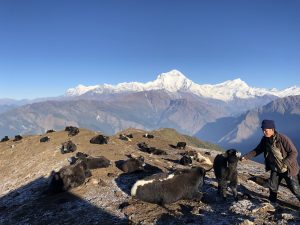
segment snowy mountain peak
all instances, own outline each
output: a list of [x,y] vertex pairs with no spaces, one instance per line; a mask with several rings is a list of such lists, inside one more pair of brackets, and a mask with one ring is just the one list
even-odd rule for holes
[[172,71],[165,73],[160,74],[155,81],[149,83],[147,84],[153,85],[153,86],[158,88],[159,89],[164,89],[171,92],[175,92],[181,90],[188,90],[189,88],[193,83],[193,82],[185,77],[182,73],[177,70],[172,70]]
[[175,80],[179,79],[177,80],[182,79],[180,80],[184,79],[187,79],[180,71],[176,70],[171,70],[171,71],[158,75],[157,79],[159,80],[168,79]]
[[99,85],[91,86],[85,86],[80,84],[74,88],[71,88],[66,91],[66,95],[69,96],[79,96],[85,94],[87,92],[94,90],[99,87]]
[[95,94],[101,94],[105,93],[109,94],[114,93],[137,92],[155,90],[163,90],[174,93],[179,91],[182,92],[187,92],[202,97],[216,99],[224,101],[231,101],[237,98],[240,99],[246,99],[266,96],[283,97],[295,95],[300,95],[300,87],[291,87],[280,91],[276,89],[272,89],[256,88],[248,86],[247,83],[239,78],[232,80],[228,80],[222,83],[213,85],[211,84],[197,84],[190,80],[178,70],[171,70],[171,71],[158,75],[156,80],[145,83],[133,82],[126,82],[115,85],[106,84],[91,86],[78,85],[77,87],[68,89],[66,93],[67,96],[80,96],[88,93]]
[[218,85],[222,86],[222,85],[235,88],[249,88],[249,87],[246,82],[245,82],[239,78],[232,80],[230,80],[226,81]]

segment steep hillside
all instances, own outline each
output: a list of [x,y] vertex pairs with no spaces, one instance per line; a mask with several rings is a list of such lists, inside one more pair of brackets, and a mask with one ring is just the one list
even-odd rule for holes
[[[155,137],[152,139],[144,138],[145,131],[136,129],[127,129],[121,133],[133,135],[132,141],[124,141],[119,139],[119,133],[110,137],[108,144],[100,145],[91,144],[88,140],[100,133],[80,128],[80,134],[70,138],[65,131],[61,131],[47,134],[50,138],[50,142],[42,143],[38,142],[43,135],[26,136],[20,141],[15,142],[11,141],[0,143],[0,224],[211,224],[241,224],[251,221],[256,224],[279,224],[296,224],[300,222],[299,216],[299,203],[283,185],[279,191],[280,207],[276,210],[266,201],[267,191],[264,178],[268,176],[264,171],[262,165],[250,161],[246,161],[239,165],[238,169],[240,182],[239,191],[240,201],[234,202],[231,196],[225,203],[216,198],[216,181],[212,171],[207,173],[203,188],[204,196],[202,201],[195,201],[181,200],[163,207],[153,204],[142,202],[130,196],[130,189],[136,180],[149,175],[147,172],[125,174],[117,168],[116,162],[127,159],[128,154],[144,156],[148,169],[157,172],[161,171],[168,172],[187,167],[177,164],[181,154],[184,150],[174,149],[169,145],[174,145],[179,141],[187,141],[187,150],[194,150],[212,160],[220,152],[210,149],[198,148],[204,144],[197,139],[179,134],[174,129],[160,129],[149,132]],[[49,196],[44,194],[49,181],[48,176],[52,170],[57,170],[68,163],[67,158],[79,151],[95,156],[105,156],[113,163],[108,168],[96,169],[92,171],[92,176],[82,185],[67,192]],[[166,151],[167,155],[159,156],[146,153],[139,150],[136,145],[140,142],[145,142],[149,145]],[[61,154],[59,149],[62,142],[72,140],[77,146],[77,151],[73,153]],[[193,165],[209,168],[208,165],[194,161]],[[209,151],[210,155],[204,153]]]
[[260,127],[262,119],[271,119],[275,120],[277,131],[283,133],[290,137],[299,151],[300,149],[300,138],[299,140],[300,127],[297,125],[300,124],[300,96],[290,96],[282,99],[278,99],[260,108],[248,112],[238,117],[231,117],[219,119],[215,122],[207,124],[202,130],[195,135],[200,138],[218,144],[224,148],[234,147],[243,151],[248,151],[254,148],[259,142],[263,134]]

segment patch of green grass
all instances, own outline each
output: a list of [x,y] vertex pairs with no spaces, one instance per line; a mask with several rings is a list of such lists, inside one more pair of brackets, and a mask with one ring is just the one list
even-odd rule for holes
[[172,140],[173,144],[175,145],[177,142],[182,141],[186,142],[189,145],[194,146],[200,148],[210,149],[220,151],[225,151],[221,147],[215,144],[203,141],[195,137],[189,136],[190,135],[185,135],[178,133],[175,129],[169,128],[164,128],[162,129],[161,129],[153,131],[154,135],[159,135],[161,139],[168,141]]
[[201,148],[210,149],[220,151],[224,151],[224,149],[217,145],[212,143],[203,141],[195,137],[193,137],[186,135],[182,135],[188,140],[187,142],[196,147]]

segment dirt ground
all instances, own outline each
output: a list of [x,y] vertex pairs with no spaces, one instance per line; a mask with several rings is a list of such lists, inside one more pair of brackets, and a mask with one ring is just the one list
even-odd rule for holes
[[[26,136],[20,141],[14,142],[10,140],[0,144],[0,224],[211,224],[300,224],[299,202],[283,184],[279,191],[279,206],[275,207],[269,204],[267,198],[268,194],[267,181],[269,174],[264,171],[263,165],[250,161],[240,162],[238,166],[239,180],[239,201],[235,202],[230,194],[225,202],[217,197],[217,185],[213,171],[208,172],[202,189],[204,196],[201,201],[181,200],[163,207],[158,205],[140,201],[130,196],[130,189],[135,182],[154,173],[163,172],[169,173],[177,169],[190,168],[177,163],[185,150],[171,147],[179,141],[187,142],[186,150],[193,150],[200,153],[212,161],[219,152],[211,149],[199,148],[184,136],[171,129],[163,129],[147,132],[154,135],[153,140],[143,137],[146,131],[134,129],[129,129],[110,137],[108,143],[102,145],[92,144],[88,141],[99,133],[81,128],[79,134],[70,138],[67,132],[63,131],[40,135]],[[67,192],[54,195],[45,194],[49,181],[49,176],[52,170],[58,171],[62,167],[69,164],[68,159],[77,152],[83,152],[93,156],[104,156],[111,161],[111,167],[92,170],[92,176],[86,179],[84,184]],[[128,159],[129,154],[136,156],[144,156],[147,170],[130,174],[123,173],[116,165],[118,161]],[[155,155],[140,151],[136,145],[142,141],[149,145],[166,151],[167,155]],[[77,146],[76,152],[63,154],[60,151],[61,143],[71,139]],[[120,133],[133,135],[130,141],[125,141],[118,138]],[[211,167],[208,163],[193,161],[193,166],[200,166],[207,169]],[[50,142],[40,143],[40,138],[46,136],[50,137]]]

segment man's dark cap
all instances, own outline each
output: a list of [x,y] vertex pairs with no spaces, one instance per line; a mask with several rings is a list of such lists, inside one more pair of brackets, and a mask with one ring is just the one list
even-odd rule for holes
[[264,129],[275,129],[275,122],[272,120],[263,120],[262,123],[261,128]]

